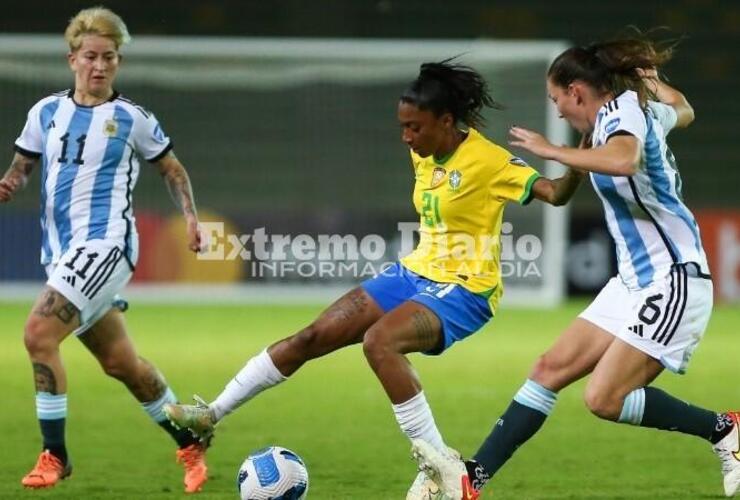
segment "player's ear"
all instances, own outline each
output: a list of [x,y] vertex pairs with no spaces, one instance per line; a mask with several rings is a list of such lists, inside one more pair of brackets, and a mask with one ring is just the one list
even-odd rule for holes
[[440,118],[444,127],[450,129],[454,128],[455,122],[453,115],[449,112],[444,112]]
[[74,73],[75,70],[74,65],[76,58],[76,53],[72,51],[71,51],[67,53],[67,61],[70,68]]
[[579,105],[583,104],[583,90],[584,90],[582,85],[577,83],[571,83],[568,87],[568,94],[574,96],[576,101],[576,104]]

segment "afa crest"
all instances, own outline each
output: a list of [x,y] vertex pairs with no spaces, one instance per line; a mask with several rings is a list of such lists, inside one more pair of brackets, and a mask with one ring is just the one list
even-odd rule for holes
[[462,179],[462,173],[458,170],[454,170],[450,172],[449,179],[449,186],[452,191],[457,191],[461,185]]
[[109,119],[104,122],[103,131],[104,135],[108,137],[116,137],[118,130],[118,122],[114,119]]

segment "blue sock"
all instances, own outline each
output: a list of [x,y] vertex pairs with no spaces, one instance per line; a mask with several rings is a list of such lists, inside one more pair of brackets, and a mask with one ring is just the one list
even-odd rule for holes
[[538,431],[552,410],[556,400],[557,394],[531,380],[527,380],[514,397],[513,401],[498,421],[474,457],[473,461],[465,463],[474,487],[478,489],[504,465],[518,448]]
[[49,450],[51,454],[60,459],[61,462],[66,465],[68,461],[68,457],[65,442],[65,427],[67,412],[67,399],[66,394],[61,394],[57,395],[46,392],[38,392],[36,395],[36,411],[43,439],[43,449]]

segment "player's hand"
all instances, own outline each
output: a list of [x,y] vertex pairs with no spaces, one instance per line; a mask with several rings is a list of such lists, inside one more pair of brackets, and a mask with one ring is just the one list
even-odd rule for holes
[[637,73],[644,81],[648,88],[653,94],[657,93],[660,80],[659,77],[658,72],[656,68],[636,68]]
[[191,215],[191,216],[186,217],[186,227],[189,250],[198,254],[206,249],[207,239],[204,235],[196,217]]
[[510,136],[514,139],[509,141],[510,145],[522,148],[544,159],[553,159],[553,155],[555,146],[552,144],[540,134],[530,130],[516,126],[512,126],[509,130]]
[[15,186],[8,180],[4,179],[0,179],[0,203],[8,202],[12,200],[14,191],[15,191]]

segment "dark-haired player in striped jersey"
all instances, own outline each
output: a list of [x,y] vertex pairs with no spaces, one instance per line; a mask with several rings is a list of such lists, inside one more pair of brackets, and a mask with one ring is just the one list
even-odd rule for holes
[[[592,135],[592,148],[582,149],[554,146],[538,133],[514,126],[511,131],[513,145],[588,173],[603,204],[608,227],[616,245],[619,272],[534,366],[532,372],[473,459],[465,467],[428,447],[421,451],[424,460],[447,484],[463,481],[478,491],[518,448],[538,431],[554,406],[558,391],[590,373],[584,399],[590,411],[600,418],[626,424],[679,432],[708,440],[721,461],[726,496],[734,496],[740,487],[739,412],[714,412],[691,405],[651,385],[664,369],[682,375],[706,328],[712,309],[712,283],[697,223],[682,199],[680,177],[666,138],[671,129],[689,126],[695,115],[685,96],[659,79],[657,69],[671,57],[671,47],[662,48],[641,36],[568,49],[555,59],[547,74],[547,92],[563,118],[579,132]],[[456,491],[447,491],[454,498],[464,498]]]
[[138,356],[126,330],[119,293],[131,277],[138,256],[138,241],[133,214],[132,195],[139,173],[138,155],[152,163],[163,177],[185,217],[190,250],[199,251],[200,237],[190,181],[184,168],[172,152],[172,144],[153,115],[118,94],[112,87],[120,62],[119,47],[130,39],[125,24],[116,14],[105,8],[84,9],[70,21],[65,36],[70,48],[68,60],[75,77],[75,89],[45,97],[30,109],[25,127],[15,144],[16,153],[10,168],[0,181],[0,202],[7,202],[25,185],[32,170],[41,166],[41,219],[42,237],[41,260],[49,277],[26,322],[24,341],[33,366],[36,391],[36,408],[44,444],[36,465],[22,480],[22,485],[32,488],[51,487],[73,471],[65,442],[65,425],[67,413],[67,383],[58,345],[73,332],[98,360],[106,373],[124,383],[153,421],[167,431],[178,444],[177,458],[184,463],[186,492],[198,491],[206,480],[205,447],[185,431],[176,430],[161,411],[164,405],[177,399],[153,364]]

